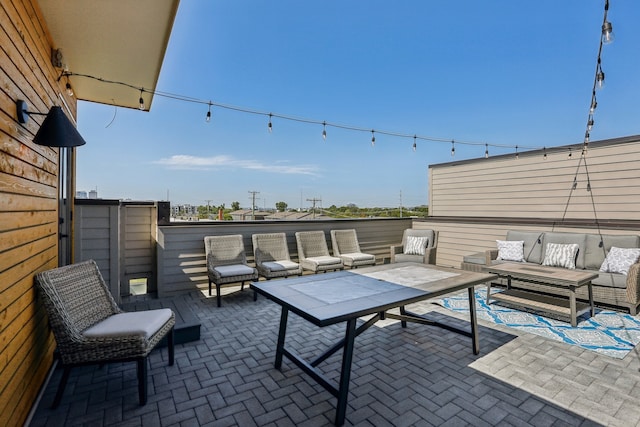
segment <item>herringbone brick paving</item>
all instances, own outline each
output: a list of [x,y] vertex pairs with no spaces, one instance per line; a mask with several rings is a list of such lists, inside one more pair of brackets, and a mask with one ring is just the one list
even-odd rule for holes
[[[442,329],[414,324],[403,330],[398,322],[386,320],[377,324],[356,339],[346,425],[369,426],[576,426],[602,425],[621,426],[640,425],[640,356],[636,349],[622,361],[525,333],[519,336],[512,330],[480,322],[481,355],[473,356],[469,338]],[[166,349],[155,350],[150,357],[148,404],[138,406],[135,363],[77,368],[72,371],[61,405],[54,411],[49,408],[61,375],[60,369],[55,371],[30,425],[34,427],[45,426],[314,426],[333,425],[336,399],[285,358],[281,372],[273,367],[280,311],[279,306],[261,297],[254,303],[251,292],[244,291],[225,296],[222,307],[216,307],[215,298],[206,298],[198,293],[190,295],[194,311],[202,322],[200,341],[176,345],[176,364],[168,367]],[[289,318],[287,344],[305,357],[312,358],[343,335],[343,324],[320,329],[292,314]],[[435,305],[425,302],[411,306],[412,311],[426,313],[458,326],[466,327],[466,321]],[[341,360],[340,351],[321,365],[322,371],[336,381]]]

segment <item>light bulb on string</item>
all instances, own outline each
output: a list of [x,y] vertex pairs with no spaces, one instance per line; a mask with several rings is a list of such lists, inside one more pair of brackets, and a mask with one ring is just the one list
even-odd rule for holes
[[607,44],[609,44],[613,42],[615,37],[614,36],[612,25],[609,21],[605,21],[602,26],[602,43],[606,45]]
[[572,149],[570,146],[569,149],[568,159],[571,159],[572,157]]
[[416,141],[417,137],[418,136],[414,135],[414,140],[412,148],[415,153],[417,149],[417,145]]
[[205,119],[207,123],[209,123],[211,119],[211,108],[212,104],[213,103],[209,102],[209,107],[208,111],[206,115],[206,119]]
[[589,112],[590,115],[593,115],[597,107],[597,102],[595,94],[595,90],[592,94],[592,99]]
[[594,120],[593,115],[589,115],[589,118],[587,124],[587,132],[590,132],[592,129],[594,124]]
[[371,130],[372,135],[371,142],[372,147],[376,146],[375,145],[375,131],[373,130]]
[[605,77],[605,73],[603,72],[601,68],[600,68],[596,75],[596,88],[600,90],[604,88]]
[[139,106],[139,110],[143,111],[145,110],[145,106],[143,96],[142,97],[144,90],[143,88],[140,89]]
[[547,160],[547,156],[546,147],[543,147],[543,160]]
[[452,142],[451,155],[453,158],[455,155],[455,142],[454,140],[450,141]]
[[489,158],[488,144],[486,142],[485,145],[485,158]]
[[577,187],[577,177],[574,176],[574,180],[572,186],[572,190],[575,190]]
[[323,127],[322,136],[323,140],[326,140],[327,135],[326,130],[326,122],[323,122]]
[[591,188],[590,179],[589,181],[588,179],[586,188],[587,192],[591,192]]
[[269,113],[269,117],[268,128],[269,133],[273,132],[272,131],[272,113]]
[[515,149],[515,159],[518,160],[519,158],[518,147],[516,144]]
[[67,85],[65,85],[68,96],[73,97],[74,95],[74,93],[71,84],[70,84],[68,76],[67,75],[66,84]]

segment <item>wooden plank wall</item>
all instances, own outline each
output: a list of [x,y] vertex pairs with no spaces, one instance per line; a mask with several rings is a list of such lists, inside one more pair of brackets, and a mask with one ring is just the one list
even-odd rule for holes
[[330,229],[356,229],[361,251],[375,254],[379,264],[390,257],[390,245],[400,243],[404,229],[411,227],[412,222],[410,218],[396,219],[334,220],[229,222],[201,225],[171,225],[158,227],[158,296],[163,297],[208,286],[204,248],[204,237],[212,235],[243,234],[248,261],[253,262],[251,235],[257,233],[286,232],[291,258],[297,261],[297,251],[294,232],[301,231],[324,230],[330,252],[331,246]]
[[121,289],[121,295],[129,295],[129,283],[130,279],[147,278],[147,292],[155,292],[156,288],[156,259],[155,255],[156,241],[157,209],[155,203],[132,203],[124,202],[121,207],[121,222],[120,255],[121,275],[120,279]]
[[75,203],[74,220],[74,263],[92,259],[96,262],[105,281],[109,287],[112,294],[117,301],[120,294],[120,268],[119,257],[120,202],[116,200],[89,200],[77,199]]
[[34,273],[58,266],[58,186],[59,150],[33,145],[32,140],[44,117],[34,116],[24,126],[17,122],[15,100],[22,99],[28,102],[30,111],[47,112],[52,105],[60,105],[59,93],[64,96],[75,117],[76,101],[66,96],[63,86],[56,81],[61,70],[55,70],[50,61],[52,45],[36,2],[31,0],[1,0],[0,5],[0,379],[0,426],[23,425],[52,364],[55,343],[47,325],[46,313],[37,299],[33,283]]
[[[434,217],[447,216],[539,218],[571,218],[594,219],[593,198],[598,219],[636,220],[640,211],[640,169],[637,165],[640,161],[640,136],[591,143],[586,158],[592,191],[587,192],[587,176],[584,163],[580,164],[580,146],[573,146],[571,159],[568,155],[568,146],[548,150],[547,160],[543,160],[543,151],[521,153],[517,160],[514,155],[493,157],[429,166],[429,215]],[[578,169],[577,189],[571,193],[572,184]]]

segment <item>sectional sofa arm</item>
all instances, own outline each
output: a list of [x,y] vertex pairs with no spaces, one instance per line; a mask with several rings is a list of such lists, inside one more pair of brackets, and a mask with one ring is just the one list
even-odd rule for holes
[[639,262],[632,265],[629,269],[626,282],[628,287],[626,288],[628,301],[633,304],[638,304],[640,301],[640,262]]
[[429,248],[426,248],[425,251],[423,263],[425,264],[429,264],[436,265],[437,248],[438,247],[433,247]]
[[403,245],[401,244],[397,245],[394,245],[390,246],[390,262],[393,263],[395,262],[395,255],[403,252]]
[[493,260],[496,260],[498,255],[498,250],[496,249],[492,249],[490,250],[486,250],[485,253],[485,265],[491,265]]

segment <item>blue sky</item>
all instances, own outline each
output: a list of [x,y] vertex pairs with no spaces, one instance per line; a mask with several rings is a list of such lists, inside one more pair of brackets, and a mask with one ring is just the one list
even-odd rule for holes
[[[582,142],[591,95],[605,0],[477,1],[473,0],[339,1],[182,0],[179,8],[156,90],[253,110],[361,128],[489,144],[490,155],[514,152],[494,145],[529,147],[556,146]],[[217,205],[239,201],[242,207],[251,206],[250,191],[259,191],[257,206],[271,208],[280,200],[294,208],[311,206],[307,199],[320,198],[323,205],[394,206],[413,206],[427,204],[428,165],[484,156],[485,146],[455,145],[455,158],[450,157],[451,143],[418,141],[415,153],[412,149],[413,139],[376,134],[375,147],[371,143],[371,133],[327,127],[327,139],[322,140],[322,126],[273,118],[273,133],[267,130],[268,117],[213,107],[211,123],[204,122],[208,106],[155,97],[150,113],[79,101],[78,125],[87,144],[78,149],[77,190],[97,189],[100,198],[170,201],[174,204]],[[606,75],[605,90],[599,91],[592,140],[640,134],[640,27],[640,1],[612,0],[608,17],[614,28],[616,42],[603,48],[602,67]]]

